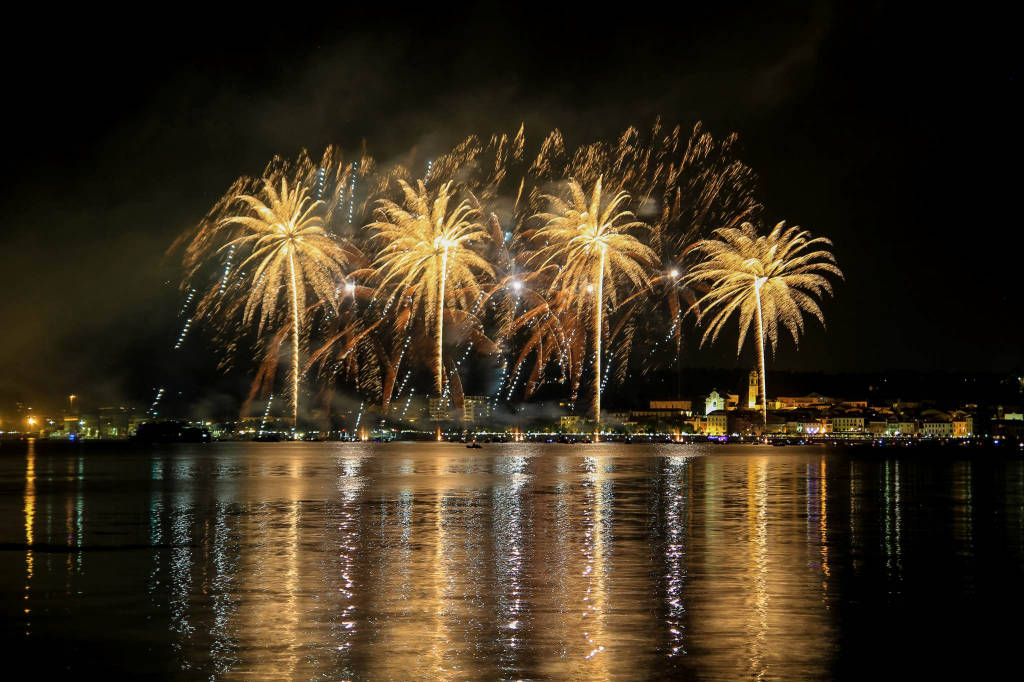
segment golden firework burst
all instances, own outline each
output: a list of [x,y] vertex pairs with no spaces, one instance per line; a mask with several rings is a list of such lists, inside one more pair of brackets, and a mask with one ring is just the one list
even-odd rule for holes
[[548,196],[549,210],[536,216],[545,223],[531,237],[540,246],[531,259],[539,271],[554,267],[550,290],[571,294],[571,305],[589,310],[591,321],[593,356],[593,394],[592,408],[595,421],[600,423],[601,366],[604,310],[608,306],[615,307],[622,287],[628,284],[635,289],[643,289],[647,283],[649,270],[657,258],[653,250],[639,241],[631,232],[647,226],[636,220],[631,212],[619,209],[630,199],[626,192],[618,192],[609,200],[602,196],[602,178],[598,176],[588,200],[582,187],[574,180],[569,180],[567,197]]
[[766,408],[764,344],[767,337],[773,352],[777,348],[779,327],[787,328],[796,343],[804,329],[804,313],[810,313],[824,325],[824,316],[816,299],[825,294],[832,295],[832,287],[827,275],[843,277],[830,250],[831,242],[823,237],[814,238],[796,226],[787,229],[784,222],[779,222],[768,235],[759,235],[752,223],[744,223],[738,228],[722,228],[714,231],[713,238],[696,242],[692,251],[704,257],[687,273],[684,282],[707,285],[709,291],[697,301],[698,318],[705,326],[702,342],[715,341],[732,315],[737,312],[739,318],[738,355],[752,324],[756,321],[762,416],[766,426]]
[[449,310],[467,311],[480,294],[482,281],[494,275],[493,267],[477,250],[490,236],[477,211],[465,199],[450,209],[455,197],[451,181],[444,183],[432,194],[421,180],[414,187],[403,181],[399,181],[404,197],[403,205],[384,199],[379,203],[379,219],[368,226],[377,232],[373,238],[383,245],[374,264],[378,271],[378,291],[382,298],[408,305],[422,316],[426,325],[433,323],[435,332],[433,362],[435,370],[435,389],[440,397],[444,388],[443,343],[445,313]]
[[222,218],[218,224],[222,229],[242,228],[242,233],[223,247],[246,251],[249,255],[239,264],[238,269],[246,273],[250,283],[243,311],[243,322],[248,324],[257,319],[260,331],[280,313],[279,301],[282,291],[287,293],[290,312],[293,345],[292,392],[293,421],[297,424],[300,374],[300,345],[303,314],[309,288],[319,301],[333,302],[340,282],[344,279],[342,268],[347,259],[344,249],[324,231],[322,219],[317,212],[322,203],[310,199],[307,188],[299,183],[289,188],[288,181],[282,178],[279,189],[265,179],[259,195],[239,194],[234,198],[240,212]]

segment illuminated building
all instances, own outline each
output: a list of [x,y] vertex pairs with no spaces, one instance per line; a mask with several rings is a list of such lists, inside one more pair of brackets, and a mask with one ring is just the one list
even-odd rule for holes
[[837,433],[863,433],[865,430],[865,419],[863,414],[855,413],[848,413],[834,416],[831,418],[832,432]]
[[136,425],[135,408],[121,406],[119,407],[105,407],[97,409],[98,437],[127,437]]
[[832,405],[835,401],[831,398],[826,397],[816,393],[812,393],[807,396],[799,397],[787,397],[779,396],[775,401],[781,409],[792,409],[809,408],[824,409]]
[[973,416],[965,412],[956,412],[952,418],[952,435],[957,438],[967,438],[972,436],[974,427]]
[[429,419],[436,422],[447,421],[451,420],[450,401],[448,398],[440,397],[442,398],[431,397],[428,401],[428,405]]
[[63,430],[66,435],[74,435],[76,436],[82,432],[85,425],[84,421],[76,414],[74,415],[65,415],[63,419]]
[[941,417],[932,417],[921,422],[919,435],[923,437],[951,437],[953,434],[953,426],[952,422]]
[[688,400],[651,400],[649,403],[650,410],[663,411],[672,411],[689,412],[692,408],[692,401]]
[[891,436],[912,436],[917,434],[917,426],[915,421],[905,419],[889,420],[887,426],[886,435]]
[[799,414],[787,418],[785,429],[786,433],[794,435],[821,435],[835,431],[834,422],[830,421],[827,417],[821,417],[811,413],[797,413]]
[[756,409],[758,406],[758,395],[759,391],[758,382],[758,374],[756,370],[752,370],[749,374],[748,380],[747,403],[748,409]]
[[728,414],[723,410],[716,410],[707,415],[707,420],[706,433],[709,435],[724,435],[728,433]]
[[559,423],[560,429],[562,433],[593,433],[595,425],[593,420],[577,415],[565,415],[560,418]]
[[491,399],[489,396],[465,396],[462,408],[462,412],[464,421],[472,423],[486,419],[490,417],[492,412]]
[[705,416],[709,416],[712,412],[725,409],[725,402],[722,396],[714,389],[707,397],[705,401]]
[[680,424],[692,414],[692,401],[686,400],[651,400],[649,404],[649,409],[633,410],[628,413],[629,420],[640,422],[659,422],[669,424]]

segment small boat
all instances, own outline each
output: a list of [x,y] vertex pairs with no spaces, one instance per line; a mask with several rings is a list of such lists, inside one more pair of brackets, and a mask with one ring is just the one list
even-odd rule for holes
[[474,449],[481,449],[479,448],[483,447],[474,440],[466,445],[467,448]]

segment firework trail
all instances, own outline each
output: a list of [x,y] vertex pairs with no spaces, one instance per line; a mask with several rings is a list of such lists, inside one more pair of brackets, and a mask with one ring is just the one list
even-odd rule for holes
[[259,435],[262,436],[267,422],[273,401],[273,394],[271,394],[267,402],[263,415],[259,431]]

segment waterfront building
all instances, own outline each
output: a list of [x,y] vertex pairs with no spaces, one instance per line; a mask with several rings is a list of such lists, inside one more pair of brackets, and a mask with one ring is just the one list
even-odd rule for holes
[[759,410],[752,410],[744,408],[730,411],[728,413],[728,425],[727,429],[728,433],[737,434],[759,434],[764,431],[764,427],[762,423],[762,416]]
[[948,419],[944,419],[940,417],[932,417],[921,422],[919,435],[923,437],[951,437],[953,434],[953,424]]
[[679,429],[692,414],[692,401],[686,400],[650,400],[648,409],[632,410],[622,417],[621,421],[665,426],[671,429]]
[[709,435],[726,435],[728,432],[728,416],[725,410],[719,409],[707,415],[706,433]]
[[786,415],[785,432],[791,435],[822,435],[833,431],[832,423],[827,416],[823,416],[813,410],[795,410]]
[[81,434],[85,425],[84,421],[77,413],[73,415],[65,415],[63,418],[63,431],[64,435],[77,437],[81,435]]
[[964,412],[957,412],[952,415],[951,421],[953,437],[960,438],[968,438],[973,436],[974,427],[973,418],[971,414]]
[[820,435],[829,431],[827,420],[807,419],[795,419],[785,422],[785,432],[794,435]]
[[135,417],[135,408],[122,406],[116,407],[103,407],[98,409],[98,417],[99,437],[104,438],[122,438],[131,435],[142,420]]
[[450,407],[451,403],[449,398],[431,397],[428,401],[428,415],[430,421],[439,422],[450,421],[451,417]]
[[863,433],[865,430],[865,419],[863,414],[857,413],[843,413],[845,414],[834,415],[831,420],[832,430],[833,433]]
[[918,430],[916,422],[905,418],[901,418],[888,421],[886,433],[887,436],[915,436]]
[[823,396],[817,393],[813,393],[802,397],[786,397],[780,396],[775,400],[781,409],[806,409],[810,408],[819,409],[827,409],[835,402],[833,399]]
[[707,397],[705,400],[705,415],[707,416],[716,411],[725,409],[725,401],[721,395],[714,389]]
[[868,422],[867,431],[873,436],[883,436],[888,434],[889,423],[885,420],[873,419]]
[[768,412],[766,416],[766,432],[774,434],[784,434],[786,430],[787,421],[785,416],[779,412]]
[[751,370],[748,376],[747,403],[747,408],[752,410],[758,408],[759,381],[758,372],[755,370]]
[[464,421],[473,423],[485,420],[490,417],[492,412],[491,399],[489,396],[465,396],[462,411]]

